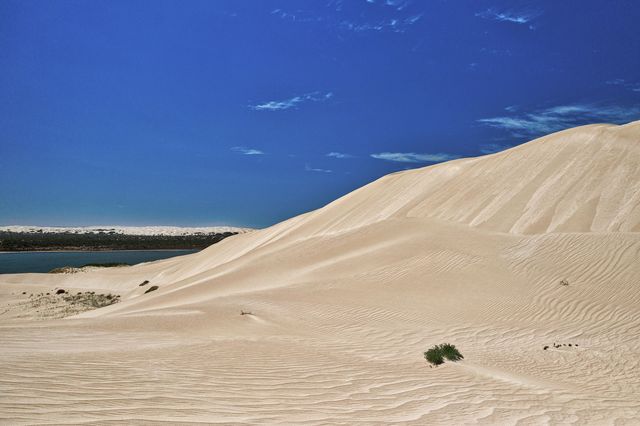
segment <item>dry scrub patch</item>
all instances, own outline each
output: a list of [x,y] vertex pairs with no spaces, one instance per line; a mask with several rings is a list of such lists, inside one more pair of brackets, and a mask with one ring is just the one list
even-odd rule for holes
[[94,263],[86,264],[80,267],[66,266],[52,269],[49,273],[54,274],[72,274],[92,271],[101,269],[106,268],[117,268],[126,267],[131,265],[127,263],[117,262],[111,262],[109,263]]
[[69,293],[61,289],[47,293],[31,294],[27,296],[23,294],[23,299],[17,301],[4,306],[2,311],[0,311],[0,317],[19,319],[57,319],[72,316],[83,312],[100,308],[111,305],[120,301],[120,296],[115,294],[97,294],[93,291],[89,292],[78,292],[74,294]]

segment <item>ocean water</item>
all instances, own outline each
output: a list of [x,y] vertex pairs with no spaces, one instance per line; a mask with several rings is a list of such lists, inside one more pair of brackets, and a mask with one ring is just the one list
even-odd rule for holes
[[65,252],[0,252],[0,273],[46,273],[53,269],[66,266],[79,267],[91,263],[109,263],[113,262],[134,264],[169,258],[196,252],[198,250],[154,250],[150,251],[140,250],[132,251],[93,251]]

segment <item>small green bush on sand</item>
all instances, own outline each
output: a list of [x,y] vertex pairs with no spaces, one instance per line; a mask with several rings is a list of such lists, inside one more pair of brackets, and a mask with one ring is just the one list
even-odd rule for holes
[[443,363],[445,359],[453,362],[458,361],[464,358],[454,345],[446,343],[440,345],[436,345],[425,352],[424,351],[424,356],[427,361],[433,365],[439,365]]

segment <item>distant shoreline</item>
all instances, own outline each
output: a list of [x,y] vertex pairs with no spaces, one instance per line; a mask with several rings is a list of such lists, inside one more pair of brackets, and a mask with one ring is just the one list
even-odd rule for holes
[[191,248],[185,248],[183,249],[69,249],[41,250],[43,249],[29,250],[24,250],[4,251],[0,250],[0,254],[23,253],[71,253],[78,252],[76,253],[97,252],[162,252],[185,251],[192,251],[197,252],[203,249]]
[[238,233],[228,232],[212,234],[172,235],[139,235],[114,233],[94,233],[20,232],[4,231],[0,230],[0,252],[95,252],[128,251],[179,250],[201,250]]

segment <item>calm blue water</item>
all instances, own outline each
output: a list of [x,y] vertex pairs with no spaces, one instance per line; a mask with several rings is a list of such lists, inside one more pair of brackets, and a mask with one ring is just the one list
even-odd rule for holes
[[167,251],[109,251],[87,252],[27,252],[7,253],[0,252],[0,273],[47,272],[55,268],[67,266],[79,267],[91,263],[99,263],[122,262],[130,264],[134,264],[162,259],[193,253],[198,250],[169,250]]

